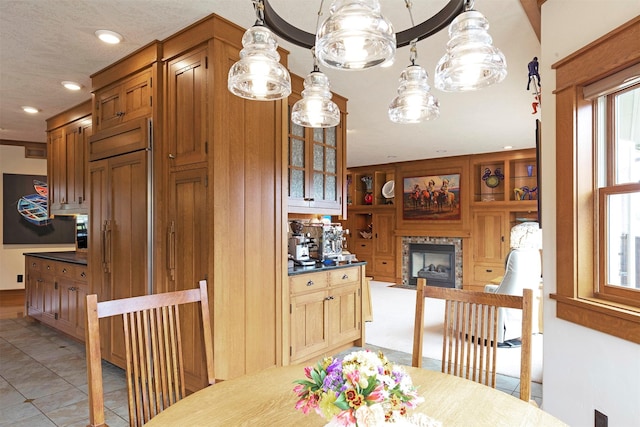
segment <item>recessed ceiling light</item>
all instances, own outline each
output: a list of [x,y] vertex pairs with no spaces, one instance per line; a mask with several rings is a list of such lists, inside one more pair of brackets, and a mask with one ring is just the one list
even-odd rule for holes
[[108,30],[98,30],[94,33],[99,39],[106,43],[112,44],[116,44],[120,43],[123,39],[122,35],[118,33]]
[[508,146],[504,146],[503,149],[506,150],[510,150],[514,147],[510,145],[506,145]]
[[26,106],[22,106],[23,111],[24,111],[31,114],[35,114],[39,112],[39,109],[35,108],[36,107]]
[[74,91],[80,90],[82,87],[83,86],[78,83],[70,81],[62,81],[61,84],[67,89]]

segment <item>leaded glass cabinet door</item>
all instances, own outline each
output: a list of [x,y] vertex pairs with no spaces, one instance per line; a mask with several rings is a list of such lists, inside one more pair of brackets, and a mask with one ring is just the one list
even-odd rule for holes
[[288,205],[290,213],[310,213],[338,215],[342,215],[342,202],[344,166],[343,161],[344,151],[342,123],[335,128],[306,128],[291,122],[291,110],[296,100],[293,94],[289,99],[288,136]]

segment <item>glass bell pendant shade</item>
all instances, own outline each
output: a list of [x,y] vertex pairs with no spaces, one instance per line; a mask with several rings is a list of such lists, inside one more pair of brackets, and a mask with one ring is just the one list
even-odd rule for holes
[[507,74],[506,59],[500,50],[492,45],[492,38],[488,33],[489,23],[481,13],[474,10],[469,10],[456,17],[449,27],[450,40],[447,44],[447,51],[437,64],[434,81],[435,87],[441,90],[452,92],[477,90],[503,81]]
[[429,92],[430,88],[428,84],[428,75],[424,68],[417,65],[411,65],[401,72],[398,95],[390,104],[388,112],[390,120],[396,123],[418,123],[423,121],[437,118],[439,115],[439,101]]
[[380,14],[380,5],[378,0],[334,0],[330,9],[330,15],[322,24],[316,33],[316,51],[319,61],[327,67],[345,70],[356,70],[372,67],[389,61],[394,57],[396,48],[396,39],[392,24]]
[[291,92],[291,84],[289,72],[279,61],[280,57],[277,51],[277,43],[272,31],[262,25],[255,25],[246,31],[242,39],[243,48],[240,52],[240,60],[230,68],[228,76],[228,88],[230,92],[245,99],[270,101],[288,97]]
[[318,128],[324,128],[337,126],[340,121],[340,111],[337,105],[330,100],[332,96],[329,87],[329,81],[325,74],[315,69],[304,79],[304,85],[305,89],[302,92],[302,99],[297,101],[292,108],[291,117],[292,121],[297,124],[305,127]]

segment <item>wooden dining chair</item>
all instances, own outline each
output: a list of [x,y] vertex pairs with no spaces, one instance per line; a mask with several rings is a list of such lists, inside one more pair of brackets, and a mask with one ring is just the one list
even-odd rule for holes
[[106,426],[105,421],[99,319],[115,316],[123,316],[126,359],[126,376],[128,396],[130,426],[141,426],[154,416],[184,397],[186,393],[185,388],[180,322],[180,306],[189,303],[199,303],[201,311],[202,325],[208,384],[214,384],[213,352],[207,288],[207,284],[204,280],[199,282],[199,288],[99,302],[95,294],[86,296],[86,348],[90,427]]
[[413,367],[422,367],[424,328],[425,298],[444,299],[445,304],[442,353],[442,372],[472,380],[496,388],[496,364],[498,344],[497,335],[498,311],[500,307],[522,310],[522,319],[520,377],[520,399],[529,402],[531,398],[531,352],[532,330],[532,289],[524,289],[523,296],[506,295],[427,286],[425,278],[419,278],[417,285],[415,320],[412,361]]

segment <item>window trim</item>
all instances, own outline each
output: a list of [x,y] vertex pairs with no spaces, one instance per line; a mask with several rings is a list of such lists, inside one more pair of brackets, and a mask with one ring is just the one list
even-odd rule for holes
[[593,137],[593,104],[583,96],[585,87],[640,62],[640,52],[637,48],[637,41],[640,37],[640,15],[551,66],[556,70],[556,162],[556,198],[557,292],[550,296],[556,300],[556,317],[633,342],[640,344],[640,306],[632,306],[600,298],[594,293],[597,267],[593,255],[597,249],[596,232],[596,209],[594,187],[595,183]]

